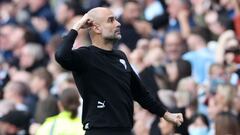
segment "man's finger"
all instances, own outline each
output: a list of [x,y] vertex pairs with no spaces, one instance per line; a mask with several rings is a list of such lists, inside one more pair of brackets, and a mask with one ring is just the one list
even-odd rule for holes
[[181,126],[181,122],[179,120],[177,124],[178,127]]
[[179,119],[181,123],[182,121],[183,123],[183,115],[181,113],[177,115],[177,119]]
[[182,117],[181,118],[180,120],[182,124],[184,121]]
[[184,120],[183,121],[183,116],[184,115],[180,114],[180,121],[183,122]]

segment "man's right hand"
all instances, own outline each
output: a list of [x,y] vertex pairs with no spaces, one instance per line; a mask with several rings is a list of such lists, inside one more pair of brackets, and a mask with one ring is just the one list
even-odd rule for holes
[[81,29],[85,29],[91,27],[93,24],[93,19],[91,17],[90,18],[88,14],[86,14],[78,21],[76,21],[78,22],[74,24],[72,28],[73,29],[77,31],[79,31]]

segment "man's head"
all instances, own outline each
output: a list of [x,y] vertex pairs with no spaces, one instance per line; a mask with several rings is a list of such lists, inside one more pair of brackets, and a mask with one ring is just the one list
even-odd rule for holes
[[24,98],[27,94],[29,90],[28,86],[25,84],[21,82],[17,82],[11,81],[4,87],[4,99],[15,102],[15,103],[19,102],[23,102]]
[[53,79],[51,74],[47,69],[43,68],[37,68],[39,69],[35,69],[33,72],[33,74],[32,79],[30,83],[30,87],[32,91],[32,93],[37,94],[41,93],[39,92],[43,90],[47,90],[51,87]]
[[205,23],[206,23],[209,30],[214,34],[218,36],[222,34],[227,28],[229,24],[229,23],[226,18],[224,14],[221,17],[218,12],[214,11],[209,11],[205,14],[204,19]]
[[178,16],[180,11],[183,10],[188,10],[190,5],[189,4],[188,0],[166,0],[167,8],[168,14],[169,12],[170,17],[174,18],[178,18],[176,17]]
[[63,2],[58,6],[56,15],[56,19],[58,22],[59,23],[63,25],[66,25],[78,12],[79,6],[77,2],[73,1],[65,1]]
[[206,45],[206,41],[203,35],[206,34],[200,31],[202,30],[193,30],[191,34],[187,37],[186,41],[189,49],[192,51],[200,50],[201,49],[205,47],[206,47],[207,43]]
[[36,43],[29,43],[25,45],[21,50],[20,59],[19,57],[20,62],[20,66],[22,69],[26,69],[31,67],[37,62],[41,61],[44,57],[44,51],[41,45]]
[[93,24],[90,28],[90,35],[92,39],[97,38],[95,37],[100,37],[104,39],[109,41],[113,41],[117,40],[121,38],[120,29],[120,23],[118,22],[110,9],[101,7],[98,7],[91,10],[87,13],[89,17],[93,20]]
[[36,12],[37,11],[45,5],[48,1],[46,0],[36,0],[38,1],[34,0],[28,0],[28,5],[31,12]]
[[123,15],[122,13],[123,19],[123,21],[126,23],[132,23],[136,21],[138,19],[139,19],[141,13],[140,9],[141,10],[140,4],[136,1],[134,0],[130,0],[128,1],[124,4]]
[[167,34],[165,38],[164,47],[164,49],[166,53],[167,58],[171,61],[175,61],[179,59],[180,59],[181,55],[183,52],[184,45],[183,44],[183,40],[179,32],[173,31],[168,33]]

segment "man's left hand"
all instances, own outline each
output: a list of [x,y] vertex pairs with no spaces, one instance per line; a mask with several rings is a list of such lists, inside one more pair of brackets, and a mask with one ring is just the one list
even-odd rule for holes
[[166,112],[163,117],[163,118],[169,122],[170,122],[177,125],[178,126],[180,126],[183,122],[183,117],[182,113],[174,113]]

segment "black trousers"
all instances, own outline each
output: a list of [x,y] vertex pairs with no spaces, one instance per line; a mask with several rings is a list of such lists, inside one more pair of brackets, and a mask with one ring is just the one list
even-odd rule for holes
[[123,129],[125,130],[117,129],[109,129],[106,128],[102,129],[94,129],[86,130],[85,135],[133,135],[131,131],[132,130],[127,130]]

